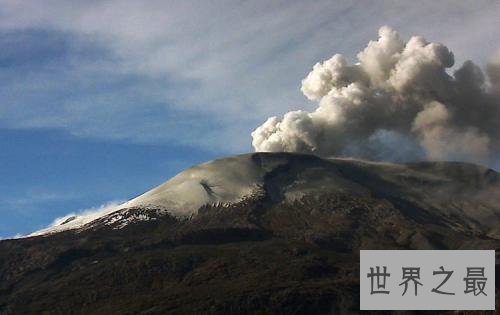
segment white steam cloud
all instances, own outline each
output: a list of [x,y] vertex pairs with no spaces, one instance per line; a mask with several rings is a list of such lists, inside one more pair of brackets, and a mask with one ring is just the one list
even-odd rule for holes
[[381,27],[378,40],[369,42],[366,48],[356,56],[360,62],[350,65],[342,55],[337,54],[322,63],[317,63],[302,82],[302,92],[308,99],[319,103],[313,113],[299,110],[286,113],[282,118],[272,117],[252,132],[252,143],[256,151],[283,151],[313,153],[321,156],[346,155],[375,159],[397,160],[426,157],[433,160],[451,159],[489,164],[500,151],[500,51],[494,56],[484,72],[471,61],[467,61],[451,75],[446,70],[454,65],[454,55],[445,45],[429,42],[417,35],[406,42],[401,39],[398,33],[388,27]]
[[81,227],[103,216],[111,213],[121,209],[120,206],[124,201],[112,201],[97,207],[94,207],[80,211],[77,213],[70,213],[64,216],[56,218],[50,225],[43,229],[32,233],[28,235],[28,237],[41,235],[59,232],[67,230],[74,229]]

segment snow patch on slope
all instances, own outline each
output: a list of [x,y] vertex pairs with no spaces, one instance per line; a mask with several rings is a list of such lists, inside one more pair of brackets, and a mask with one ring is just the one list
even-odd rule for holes
[[103,216],[89,223],[84,226],[85,229],[100,228],[98,227],[106,226],[110,227],[114,229],[121,229],[132,223],[157,220],[162,217],[168,214],[166,210],[162,209],[142,208],[124,208],[119,210]]

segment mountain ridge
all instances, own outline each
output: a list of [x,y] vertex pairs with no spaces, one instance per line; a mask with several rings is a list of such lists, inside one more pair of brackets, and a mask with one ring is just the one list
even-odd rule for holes
[[[274,175],[286,181],[278,184],[279,188],[269,192],[277,203],[282,199],[293,199],[305,194],[327,191],[347,191],[352,194],[385,194],[383,187],[393,195],[395,190],[401,189],[395,186],[403,186],[404,194],[414,193],[419,189],[424,189],[426,185],[445,187],[447,195],[453,194],[457,195],[465,189],[474,190],[483,197],[482,203],[487,203],[489,208],[500,199],[493,197],[500,195],[500,183],[498,173],[493,170],[469,163],[453,162],[417,162],[401,164],[337,158],[323,159],[313,155],[285,153],[254,153],[240,155],[207,162],[190,168],[180,173],[164,183],[116,207],[104,211],[102,215],[111,215],[116,212],[130,208],[159,209],[179,217],[189,217],[195,215],[200,207],[208,204],[233,203],[251,195],[264,186],[272,186]],[[31,235],[55,232],[66,229],[79,228],[101,217],[98,216],[89,222],[78,225],[78,216],[67,219],[57,226],[37,232]],[[486,218],[481,218],[481,223],[489,226],[488,213]],[[283,174],[290,173],[286,180]],[[409,189],[411,184],[418,189]]]
[[[197,192],[207,184],[216,195],[234,197],[236,192],[256,188],[234,202],[216,201],[201,205],[195,212],[180,216],[148,201],[145,205],[129,203],[129,207],[110,212],[82,228],[20,239],[0,241],[0,314],[37,313],[79,313],[174,314],[197,313],[220,314],[322,314],[359,312],[359,249],[497,249],[495,284],[498,308],[500,280],[500,239],[498,232],[500,207],[497,199],[500,179],[497,172],[480,166],[460,163],[418,163],[400,164],[356,161],[341,159],[326,160],[314,156],[285,153],[256,153],[202,164],[184,172],[174,183],[182,185],[185,178],[189,184],[198,183]],[[232,185],[227,192],[216,182],[221,178]],[[253,171],[247,179],[238,177],[249,170]]]

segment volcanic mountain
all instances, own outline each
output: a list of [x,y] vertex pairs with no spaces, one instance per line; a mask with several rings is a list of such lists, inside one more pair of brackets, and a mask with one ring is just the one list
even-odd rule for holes
[[[71,313],[180,314],[190,313],[233,314],[257,313],[262,314],[321,314],[359,312],[359,249],[500,249],[500,176],[496,171],[472,164],[453,162],[425,162],[398,164],[335,158],[327,159],[309,155],[285,153],[254,153],[212,161],[188,169],[161,185],[121,205],[90,216],[74,216],[29,237],[0,241],[0,314],[37,313]],[[498,306],[499,261],[497,257],[496,282]]]

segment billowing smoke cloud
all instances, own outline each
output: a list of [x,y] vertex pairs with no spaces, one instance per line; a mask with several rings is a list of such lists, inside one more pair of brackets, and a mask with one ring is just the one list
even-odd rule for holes
[[308,152],[323,156],[346,155],[375,159],[399,160],[425,158],[436,160],[448,159],[489,163],[500,152],[500,51],[494,56],[484,72],[471,61],[467,61],[451,75],[446,70],[454,65],[454,54],[444,45],[437,43],[429,43],[423,37],[414,36],[406,42],[401,39],[398,33],[388,27],[381,27],[378,40],[369,42],[366,48],[356,56],[360,62],[350,65],[342,55],[337,54],[322,63],[317,63],[302,82],[302,92],[309,99],[319,104],[313,113],[299,110],[286,113],[282,118],[271,117],[252,133],[255,151],[275,151]]

